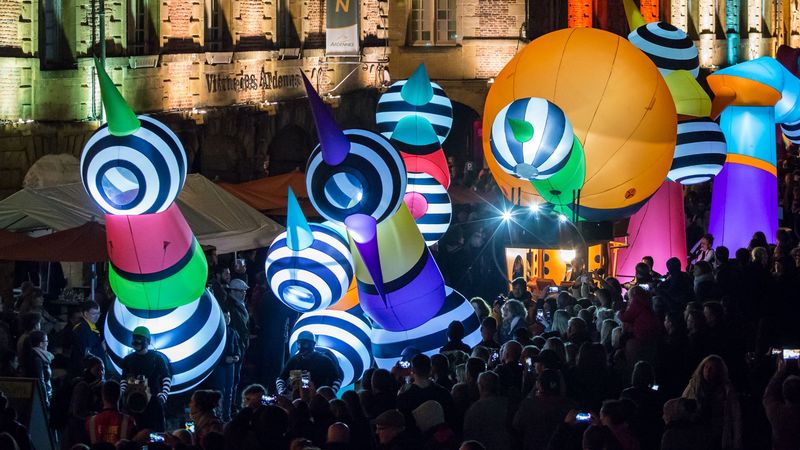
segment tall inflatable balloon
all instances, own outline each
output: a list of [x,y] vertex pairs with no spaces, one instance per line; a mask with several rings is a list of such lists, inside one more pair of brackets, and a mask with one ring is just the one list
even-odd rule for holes
[[112,369],[119,372],[119,364],[129,352],[132,331],[138,326],[147,326],[153,334],[152,345],[170,360],[174,376],[172,393],[182,392],[196,386],[213,371],[222,353],[227,329],[218,303],[206,289],[207,262],[198,242],[175,202],[185,182],[188,164],[184,149],[179,139],[167,126],[152,117],[135,115],[101,65],[96,61],[98,80],[108,123],[97,130],[86,143],[81,156],[81,177],[86,192],[105,212],[107,243],[110,261],[109,281],[117,298],[105,326]]
[[[677,126],[675,107],[664,79],[657,68],[643,52],[619,36],[598,29],[580,28],[555,31],[532,41],[509,62],[497,76],[487,96],[483,124],[483,145],[488,166],[506,197],[524,205],[542,203],[544,197],[556,204],[556,209],[570,217],[574,214],[585,220],[610,220],[628,217],[641,207],[663,183],[672,162]],[[563,111],[564,125],[549,124],[548,120],[562,117],[555,108],[537,114],[533,111],[543,100]],[[554,167],[557,183],[539,184],[539,171],[547,174]],[[526,99],[542,99],[528,102],[524,113],[506,114]],[[566,153],[569,141],[566,123],[570,123],[577,145],[570,146],[572,153]],[[523,164],[524,175],[508,173],[510,164]],[[502,150],[506,145],[520,156],[508,158],[515,153]],[[570,177],[559,177],[560,171],[569,171]],[[582,150],[571,163],[571,154]],[[536,133],[543,133],[548,139],[539,139]]]

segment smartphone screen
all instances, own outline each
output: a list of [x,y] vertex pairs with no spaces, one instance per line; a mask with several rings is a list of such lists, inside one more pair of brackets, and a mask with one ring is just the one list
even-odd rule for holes
[[193,433],[195,432],[195,423],[192,421],[188,421],[186,422],[185,423],[185,429]]
[[783,349],[782,356],[784,360],[796,360],[800,359],[800,349]]
[[307,375],[303,375],[301,379],[301,387],[304,389],[308,389],[310,386],[310,381],[308,376]]
[[410,364],[411,365],[409,361],[400,361],[399,363],[399,367],[406,369],[410,368]]
[[591,414],[588,412],[578,412],[576,416],[576,421],[579,422],[589,422],[591,418]]
[[658,391],[659,389],[659,385],[655,384],[657,385],[654,385],[650,388],[654,391]]
[[149,438],[151,443],[152,442],[164,442],[164,437],[157,433],[150,433]]
[[548,288],[548,292],[551,293],[557,293],[559,292],[559,288],[556,286],[552,286]]
[[650,291],[650,286],[647,284],[639,284],[638,286],[646,291]]

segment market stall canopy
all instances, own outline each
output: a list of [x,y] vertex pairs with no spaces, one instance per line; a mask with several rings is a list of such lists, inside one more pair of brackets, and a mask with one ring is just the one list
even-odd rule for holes
[[[280,225],[264,216],[206,178],[198,174],[192,174],[187,177],[185,185],[177,201],[178,206],[201,244],[205,246],[214,246],[220,254],[267,246],[284,229]],[[61,231],[78,227],[92,221],[103,223],[104,214],[87,195],[81,183],[72,183],[58,186],[35,189],[24,188],[0,202],[0,229],[15,231],[30,231],[42,229]]]
[[95,262],[108,260],[107,249],[105,241],[105,228],[97,222],[88,222],[75,228],[57,232],[36,238],[29,238],[10,246],[0,248],[0,259],[18,261],[83,262]]
[[32,239],[31,237],[26,234],[22,233],[17,233],[9,231],[4,230],[0,230],[0,256],[2,255],[5,248],[12,246],[20,242],[23,242]]

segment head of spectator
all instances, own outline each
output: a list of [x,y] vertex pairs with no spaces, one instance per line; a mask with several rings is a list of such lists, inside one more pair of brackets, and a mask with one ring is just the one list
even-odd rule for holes
[[563,390],[561,373],[557,370],[548,368],[541,371],[537,378],[535,386],[535,395],[540,397],[544,396],[555,397],[562,395]]
[[709,355],[700,362],[696,368],[688,384],[695,387],[695,391],[702,395],[703,392],[707,395],[713,395],[720,390],[726,388],[730,383],[727,366],[723,359],[717,355]]
[[411,373],[414,378],[414,382],[419,384],[420,383],[424,384],[430,377],[431,373],[431,358],[424,354],[418,354],[413,357],[411,361]]
[[524,346],[533,344],[531,340],[532,336],[530,331],[527,327],[523,327],[515,330],[513,334],[513,339],[519,343]]
[[478,388],[481,398],[486,398],[498,395],[500,391],[500,379],[496,372],[490,371],[484,371],[478,377]]
[[577,314],[577,317],[584,321],[587,327],[587,334],[589,332],[588,328],[594,325],[593,323],[594,313],[593,309],[587,308],[585,309],[580,309]]
[[640,262],[635,265],[635,278],[638,283],[647,283],[652,281],[651,270],[649,266],[642,262]]
[[522,350],[522,346],[518,341],[511,340],[502,345],[500,352],[500,359],[503,364],[513,364],[518,363],[521,355]]
[[664,321],[664,327],[668,336],[684,336],[686,332],[686,326],[683,314],[678,311],[671,311],[666,314]]
[[486,362],[478,358],[470,357],[466,364],[465,383],[473,385],[477,385],[478,376],[483,372],[486,371]]
[[578,355],[576,365],[578,369],[590,373],[603,374],[607,369],[607,357],[605,348],[602,344],[588,342],[581,345]]
[[545,346],[546,342],[546,338],[540,335],[539,335],[532,337],[532,344],[540,349],[541,349]]
[[556,299],[557,310],[565,310],[575,304],[575,298],[566,291],[560,291]]
[[479,345],[474,347],[472,352],[470,356],[476,358],[482,359],[485,363],[488,363],[491,356],[492,352],[489,348]]
[[752,262],[752,258],[750,250],[743,248],[738,248],[735,253],[735,261],[739,269],[746,269]]
[[463,323],[461,321],[457,321],[453,320],[448,326],[447,331],[447,337],[449,342],[461,342],[464,337],[465,331]]
[[693,335],[701,332],[705,330],[706,326],[705,316],[702,311],[694,310],[687,310],[685,314],[685,319],[687,331],[689,335]]
[[710,263],[706,261],[698,261],[694,264],[693,275],[696,280],[704,277],[708,277],[712,276],[713,269]]
[[717,302],[706,302],[703,306],[703,314],[705,319],[708,326],[712,328],[716,327],[722,324],[724,319],[724,309],[721,303]]
[[767,248],[769,244],[768,244],[765,233],[761,231],[756,231],[753,235],[748,246],[748,249],[752,250],[758,247]]
[[570,317],[570,314],[566,310],[560,309],[555,312],[553,318],[553,322],[551,327],[552,331],[555,331],[559,333],[559,337],[566,340],[567,338],[568,325]]
[[534,364],[534,370],[537,374],[541,374],[544,370],[549,369],[557,370],[563,365],[563,361],[559,357],[552,349],[542,349],[538,355],[533,358]]
[[602,405],[600,412],[600,418],[603,425],[613,429],[622,425],[627,421],[626,410],[626,405],[620,400],[605,400]]
[[430,357],[431,363],[431,372],[432,376],[435,380],[441,384],[441,381],[448,379],[450,375],[449,361],[445,355],[439,354],[435,354]]
[[37,312],[28,312],[30,313],[21,314],[20,317],[21,326],[24,333],[29,333],[35,330],[41,330],[42,315]]
[[96,302],[92,301],[88,301],[81,304],[81,315],[84,320],[92,325],[96,324],[100,317],[100,306]]
[[191,432],[184,428],[182,429],[178,429],[174,430],[171,434],[178,440],[179,444],[184,446],[189,447],[193,445],[193,437]]
[[361,402],[359,395],[355,390],[348,390],[343,393],[341,397],[342,401],[345,403],[349,416],[355,420],[361,419],[365,417],[365,414]]
[[709,250],[713,248],[714,238],[712,234],[708,233],[705,233],[699,242],[699,248],[702,250]]
[[43,350],[47,350],[48,345],[49,341],[47,335],[43,331],[39,330],[35,330],[30,333],[29,338],[29,344],[32,349],[38,348]]
[[104,379],[105,371],[105,367],[103,361],[95,356],[89,355],[83,359],[83,365],[84,369],[83,373],[84,379],[90,382],[102,381]]
[[614,320],[614,311],[610,309],[598,308],[595,313],[596,318],[595,321],[598,332],[602,331],[602,325],[605,320],[610,319]]
[[562,339],[558,337],[552,337],[548,338],[542,350],[548,349],[554,351],[560,360],[562,364],[566,364],[566,354],[565,347],[564,343]]
[[608,289],[604,288],[599,288],[594,294],[598,304],[601,308],[612,309],[613,305],[613,299],[611,293]]
[[522,352],[520,358],[520,363],[527,365],[529,364],[528,362],[529,358],[532,366],[532,359],[540,353],[540,348],[536,346],[532,345],[528,345],[523,347]]
[[230,281],[228,286],[229,296],[235,301],[239,303],[243,303],[245,299],[246,293],[249,288],[248,284],[244,280],[237,278]]
[[480,297],[474,297],[470,299],[470,303],[474,309],[480,320],[482,320],[489,317],[491,311],[488,305],[484,299]]
[[790,255],[792,259],[794,262],[796,268],[800,269],[800,247],[795,247],[790,251]]
[[242,393],[242,408],[249,408],[252,410],[256,410],[262,406],[262,399],[265,394],[266,396],[266,390],[263,385],[257,384],[251,384],[244,389]]
[[259,410],[256,417],[253,421],[254,427],[258,429],[263,442],[271,444],[270,440],[284,437],[289,428],[289,415],[284,409],[275,405],[268,405]]
[[589,336],[588,327],[587,323],[579,317],[573,317],[568,320],[567,333],[567,339],[572,342],[579,344],[589,340]]
[[371,392],[372,388],[372,383],[371,379],[373,374],[375,370],[374,368],[369,368],[365,370],[361,380],[361,390],[364,391]]
[[391,409],[382,413],[376,418],[372,422],[375,427],[379,445],[388,445],[399,435],[405,430],[405,418],[399,410]]
[[782,395],[786,404],[791,406],[800,407],[800,376],[794,375],[790,375],[782,382]]
[[120,388],[120,384],[114,380],[110,380],[105,382],[104,382],[101,388],[101,397],[104,409],[117,409],[119,402],[121,394]]
[[752,257],[753,263],[758,265],[763,268],[768,269],[769,267],[769,254],[765,247],[757,247],[752,249]]
[[666,261],[666,265],[668,273],[674,277],[678,275],[682,272],[681,267],[681,261],[676,257],[671,257]]
[[503,305],[501,309],[502,318],[503,324],[511,324],[514,319],[523,320],[527,314],[527,310],[522,302],[517,300],[509,299]]
[[663,407],[663,420],[666,425],[678,422],[691,422],[695,420],[698,408],[696,400],[682,397],[679,397],[668,400]]
[[214,414],[214,409],[218,407],[223,394],[218,391],[212,390],[197,390],[191,396],[189,404],[190,416],[197,422],[202,417]]
[[211,431],[202,436],[200,444],[203,450],[225,450],[225,439],[223,434],[217,431]]
[[566,355],[566,363],[568,367],[575,367],[578,357],[579,347],[571,342],[566,342],[564,346]]
[[477,441],[473,440],[471,440],[463,442],[459,448],[459,450],[486,450],[486,447],[481,443]]
[[655,372],[652,364],[646,361],[638,361],[635,365],[631,377],[631,386],[640,390],[650,389],[655,383]]
[[221,265],[217,265],[211,270],[215,280],[219,283],[226,285],[231,282],[231,272],[229,268],[225,266]]
[[444,414],[444,410],[441,404],[434,400],[427,400],[412,411],[412,415],[416,424],[420,431],[424,433],[433,428],[444,423],[445,421]]
[[612,347],[612,331],[619,325],[616,321],[612,319],[606,319],[602,322],[602,326],[600,332],[600,343],[607,347]]
[[724,265],[728,263],[730,258],[730,252],[728,248],[724,246],[719,246],[715,248],[715,262],[716,266]]
[[327,431],[326,444],[348,444],[350,441],[350,431],[349,426],[342,422],[335,422],[328,427]]
[[523,301],[530,295],[526,295],[527,291],[527,284],[524,278],[518,277],[513,280],[511,284],[512,287],[511,292],[511,297],[517,300]]
[[481,324],[480,331],[482,338],[483,342],[489,342],[493,340],[497,330],[497,323],[494,317],[487,317],[483,319]]

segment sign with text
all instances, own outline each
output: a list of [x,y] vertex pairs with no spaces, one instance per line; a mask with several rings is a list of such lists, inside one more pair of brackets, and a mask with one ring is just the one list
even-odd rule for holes
[[326,54],[331,55],[359,55],[359,31],[358,0],[326,0]]

